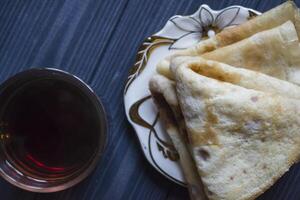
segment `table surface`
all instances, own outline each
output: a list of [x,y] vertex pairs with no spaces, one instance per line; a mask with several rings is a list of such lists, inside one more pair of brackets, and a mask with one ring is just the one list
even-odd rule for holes
[[[20,71],[34,67],[52,67],[62,69],[78,76],[90,85],[102,100],[107,113],[109,129],[107,146],[104,154],[95,171],[84,181],[72,188],[65,191],[49,194],[42,194],[27,192],[17,188],[0,179],[0,200],[95,200],[139,199],[143,200],[152,199],[158,200],[169,199],[188,199],[188,194],[185,188],[176,185],[165,178],[153,169],[147,162],[143,155],[134,132],[128,123],[125,117],[123,102],[123,90],[128,71],[134,62],[136,52],[143,39],[159,30],[172,15],[179,14],[185,15],[195,12],[201,4],[209,4],[214,10],[237,4],[252,8],[263,12],[281,3],[279,0],[184,0],[38,0],[0,0],[0,83]],[[258,199],[296,199],[300,199],[300,164],[294,166],[270,189]]]

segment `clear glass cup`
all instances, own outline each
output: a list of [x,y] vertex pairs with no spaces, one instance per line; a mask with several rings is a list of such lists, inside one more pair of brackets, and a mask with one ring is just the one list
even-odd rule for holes
[[[25,190],[36,192],[54,192],[66,189],[78,183],[88,176],[95,167],[104,150],[107,129],[106,122],[105,112],[99,99],[90,87],[81,80],[75,76],[63,71],[51,68],[35,68],[17,74],[0,85],[0,175],[7,181],[16,186]],[[81,144],[89,145],[88,142],[92,142],[93,148],[86,153],[84,162],[76,163],[69,168],[50,167],[37,160],[27,153],[22,153],[28,151],[26,145],[26,139],[36,136],[26,137],[29,133],[25,131],[21,137],[10,134],[9,126],[5,120],[7,118],[5,113],[9,113],[11,108],[13,110],[15,118],[22,114],[25,121],[30,119],[26,119],[26,113],[17,113],[21,111],[9,107],[10,103],[19,98],[16,94],[20,90],[25,94],[30,94],[30,87],[26,88],[25,86],[36,80],[46,80],[47,83],[52,81],[60,83],[54,87],[60,88],[60,84],[67,84],[85,99],[83,108],[77,107],[73,109],[81,113],[84,113],[89,120],[83,119],[87,122],[80,126],[86,128],[87,132],[83,131],[77,133],[77,140],[76,147],[73,149],[75,155],[69,154],[73,158],[72,163],[76,162],[76,152],[80,154],[80,151],[74,151],[81,148]],[[64,141],[60,141],[63,145],[64,142],[73,148],[71,144],[73,139],[72,132],[66,137],[64,137]],[[84,109],[89,108],[93,114],[89,115]],[[13,127],[23,126],[17,122]],[[33,152],[43,156],[43,152]],[[21,138],[25,138],[23,142],[17,141]],[[55,144],[51,144],[53,149],[57,148]],[[72,106],[72,99],[69,98],[70,106]],[[43,90],[42,84],[37,87]],[[61,157],[69,161],[69,157]],[[81,137],[87,139],[78,140]],[[33,123],[28,121],[29,125]],[[46,93],[47,95],[47,88],[45,88]],[[64,122],[65,118],[60,121]],[[86,137],[82,136],[87,133]],[[60,128],[58,124],[56,128]],[[47,103],[44,104],[47,108]],[[82,132],[83,135],[78,135]],[[91,136],[93,139],[89,140]]]

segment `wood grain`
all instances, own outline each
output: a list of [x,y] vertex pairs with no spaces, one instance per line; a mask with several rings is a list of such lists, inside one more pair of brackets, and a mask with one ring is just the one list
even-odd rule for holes
[[[126,121],[123,106],[123,90],[128,71],[134,61],[136,52],[143,39],[157,31],[164,25],[167,19],[176,14],[190,14],[196,11],[201,4],[209,4],[214,10],[237,4],[263,11],[267,10],[281,3],[283,1],[235,0],[129,0],[48,0],[43,1],[25,0],[1,0],[0,8],[0,82],[22,70],[38,66],[59,68],[70,72],[80,77],[90,85],[103,101],[108,116],[109,126],[108,141],[105,153],[93,174],[80,184],[66,191],[50,194],[39,194],[27,192],[14,187],[0,179],[0,199],[11,200],[97,200],[139,199],[146,200],[154,199],[158,200],[169,199],[176,200],[188,198],[186,189],[171,183],[152,168],[143,156],[133,130]],[[296,165],[276,184],[259,199],[300,199],[300,165]]]

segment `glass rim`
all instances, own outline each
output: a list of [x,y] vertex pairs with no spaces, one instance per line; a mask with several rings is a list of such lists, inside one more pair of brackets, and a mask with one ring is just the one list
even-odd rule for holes
[[[106,113],[103,105],[100,99],[89,85],[88,85],[82,80],[76,76],[65,71],[53,68],[33,68],[18,73],[13,76],[9,78],[0,85],[0,98],[3,93],[9,86],[16,85],[22,80],[26,82],[34,79],[31,78],[50,78],[59,79],[67,82],[72,84],[87,96],[87,97],[91,102],[92,106],[95,108],[98,115],[98,119],[100,124],[100,133],[97,150],[91,156],[91,160],[80,168],[77,173],[69,174],[67,181],[63,178],[59,179],[60,181],[51,180],[51,184],[52,185],[47,186],[48,180],[42,181],[41,180],[23,175],[9,163],[9,159],[5,159],[5,155],[0,156],[0,176],[13,185],[25,190],[33,192],[45,193],[56,192],[64,190],[73,186],[77,184],[83,180],[94,170],[104,151],[106,145],[107,135],[107,122]],[[36,186],[32,183],[40,184],[45,183],[43,186]],[[3,149],[0,149],[0,154],[4,154]],[[7,173],[9,172],[15,172],[13,173]]]

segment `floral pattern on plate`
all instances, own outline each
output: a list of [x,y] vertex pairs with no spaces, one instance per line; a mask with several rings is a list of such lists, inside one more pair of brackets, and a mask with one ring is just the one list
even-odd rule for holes
[[185,180],[178,162],[180,158],[167,135],[159,118],[159,114],[152,100],[148,86],[149,80],[156,72],[156,65],[160,60],[178,50],[187,48],[196,44],[205,38],[214,36],[215,34],[228,27],[240,24],[261,13],[254,10],[240,6],[233,6],[217,11],[212,9],[207,5],[202,5],[194,14],[187,16],[174,16],[168,20],[166,24],[161,30],[145,40],[140,47],[137,53],[135,65],[131,68],[124,90],[124,101],[125,109],[128,120],[134,128],[144,154],[147,159],[152,166],[169,179],[181,185],[185,185]]

